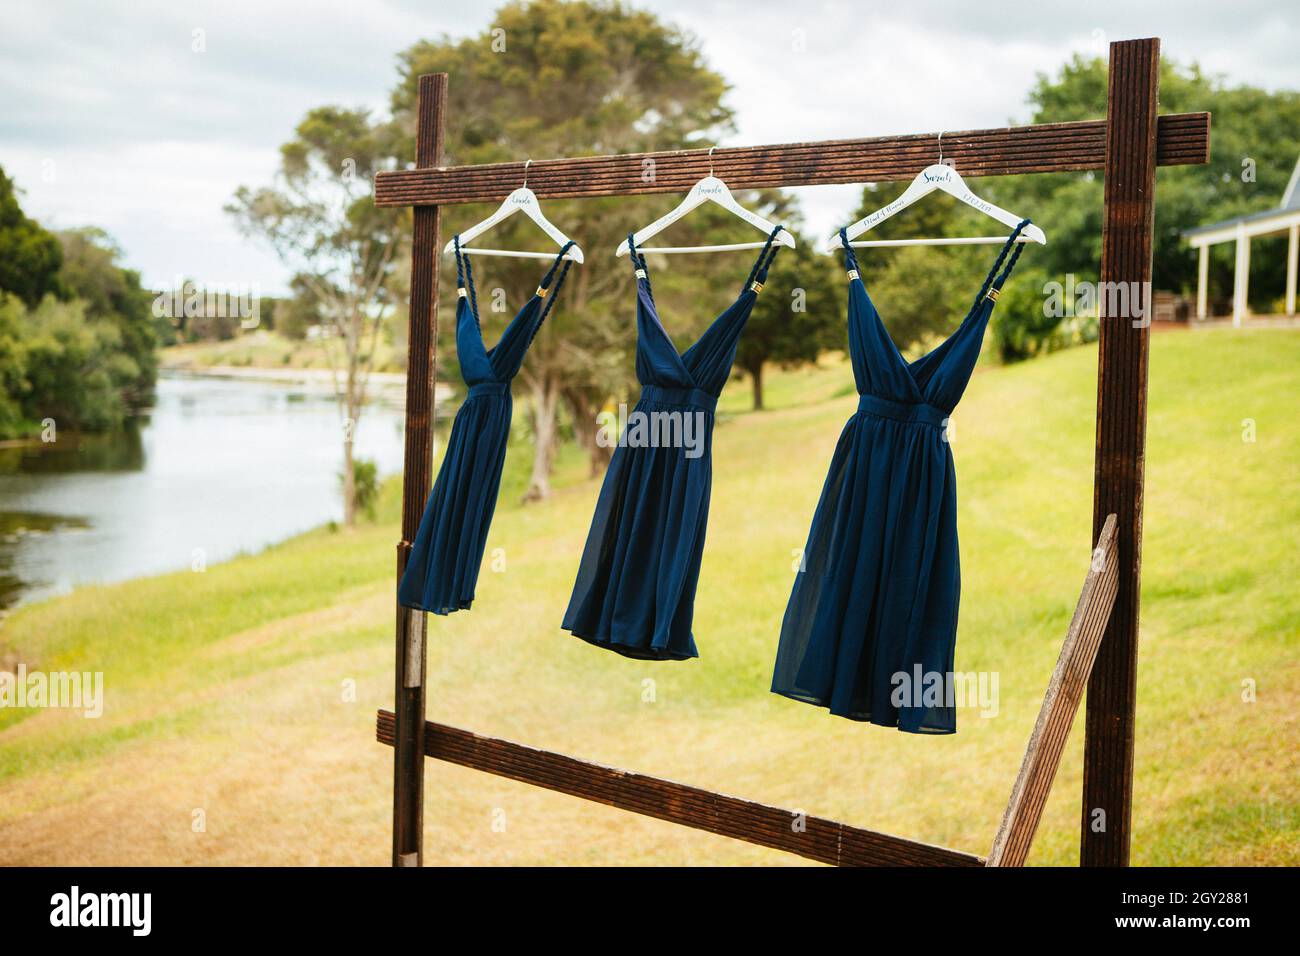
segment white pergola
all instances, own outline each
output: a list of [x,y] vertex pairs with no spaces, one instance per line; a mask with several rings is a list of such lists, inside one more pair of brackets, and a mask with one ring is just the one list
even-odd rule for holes
[[1286,315],[1295,315],[1298,259],[1300,252],[1300,161],[1298,161],[1279,206],[1273,210],[1242,216],[1187,231],[1183,234],[1199,252],[1197,307],[1197,319],[1204,320],[1207,316],[1207,291],[1209,248],[1213,245],[1234,240],[1236,244],[1233,289],[1233,324],[1240,327],[1248,312],[1247,298],[1249,277],[1251,238],[1287,232],[1289,237],[1285,299]]

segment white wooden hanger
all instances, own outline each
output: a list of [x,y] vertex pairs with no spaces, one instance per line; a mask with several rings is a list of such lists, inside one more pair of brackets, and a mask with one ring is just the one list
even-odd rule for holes
[[[969,188],[956,169],[942,162],[942,132],[939,136],[939,162],[923,169],[899,197],[845,229],[849,245],[856,248],[932,245],[999,244],[1006,241],[1007,236],[971,237],[940,237],[932,238],[852,241],[935,190],[941,190],[1013,229],[1024,219],[980,198]],[[1033,242],[1046,245],[1046,236],[1039,227],[1030,223],[1017,238],[1018,243]],[[830,253],[842,247],[841,235],[837,232],[822,242],[822,252]]]
[[[644,247],[643,242],[659,233],[705,202],[712,202],[769,235],[777,228],[775,224],[740,205],[724,182],[713,174],[712,154],[716,146],[709,149],[710,173],[693,186],[683,201],[669,213],[635,233],[633,238],[639,251],[665,254],[714,252],[764,248],[766,240],[758,242],[686,247]],[[773,242],[794,249],[796,241],[788,231],[781,229]],[[621,257],[630,253],[626,238],[616,250],[616,256]]]
[[[515,213],[522,212],[535,223],[558,245],[562,247],[571,240],[542,214],[537,197],[527,186],[527,170],[531,162],[530,158],[525,165],[523,186],[513,191],[503,202],[494,214],[458,235],[462,253],[502,257],[549,259],[554,258],[554,253],[480,248],[472,248],[466,245]],[[584,258],[581,250],[575,243],[563,257],[582,264]],[[444,246],[444,254],[454,251],[456,239],[454,238]]]

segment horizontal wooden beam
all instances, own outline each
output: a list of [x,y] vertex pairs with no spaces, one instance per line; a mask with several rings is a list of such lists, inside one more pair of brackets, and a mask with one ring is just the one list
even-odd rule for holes
[[[930,133],[807,143],[715,149],[711,165],[707,149],[669,151],[533,161],[528,167],[527,184],[540,198],[586,198],[603,196],[683,192],[712,169],[734,189],[906,180],[940,155],[939,134]],[[942,156],[968,177],[1096,170],[1105,165],[1106,123],[1100,120],[942,133]],[[524,162],[471,166],[407,169],[377,173],[374,199],[378,206],[437,205],[498,201],[524,182]],[[1161,115],[1158,122],[1157,159],[1158,165],[1193,165],[1208,162],[1210,113]]]
[[1105,520],[1069,629],[1048,687],[1006,810],[988,858],[988,866],[1020,866],[1024,864],[1054,780],[1066,742],[1090,676],[1102,638],[1115,603],[1118,584],[1119,550],[1116,544],[1117,516],[1111,513]]
[[[983,866],[985,861],[978,856],[883,834],[816,817],[803,817],[789,810],[777,808],[649,776],[605,766],[428,721],[425,730],[425,747],[427,756],[655,818],[784,851],[832,865],[857,866]],[[378,711],[376,738],[386,745],[393,745],[395,722],[391,711]]]

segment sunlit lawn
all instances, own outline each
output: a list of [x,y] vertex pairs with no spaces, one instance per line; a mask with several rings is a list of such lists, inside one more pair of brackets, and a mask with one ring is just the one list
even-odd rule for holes
[[[598,487],[572,448],[561,457],[555,499],[541,506],[519,506],[529,449],[515,445],[488,549],[503,549],[504,571],[484,570],[473,611],[431,621],[429,717],[464,727],[968,851],[987,853],[1082,581],[1090,548],[1096,349],[1080,348],[1008,369],[981,369],[955,419],[964,587],[956,668],[999,673],[998,716],[961,711],[955,737],[916,737],[841,720],[766,691],[792,571],[838,432],[855,405],[848,366],[836,357],[814,370],[770,374],[769,412],[748,413],[748,383],[732,383],[721,405],[709,534],[696,611],[697,662],[632,662],[577,641],[559,629]],[[375,708],[391,706],[395,487],[388,487],[382,522],[353,533],[321,531],[216,568],[76,592],[0,622],[0,638],[34,669],[105,671],[108,706],[98,721],[54,711],[0,711],[0,863],[387,863],[392,752],[372,741]],[[1158,334],[1152,344],[1133,861],[1145,864],[1300,863],[1296,728],[1300,702],[1300,558],[1300,427],[1296,417],[1300,332],[1225,331]],[[430,761],[425,818],[430,863],[799,863],[799,859]],[[1030,862],[1070,865],[1077,857],[1082,722],[1073,733]]]

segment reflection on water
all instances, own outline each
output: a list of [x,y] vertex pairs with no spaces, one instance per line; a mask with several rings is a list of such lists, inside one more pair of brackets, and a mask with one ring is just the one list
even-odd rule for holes
[[[244,551],[253,551],[341,516],[340,483],[342,431],[331,394],[278,383],[165,377],[158,384],[157,403],[151,414],[118,435],[76,438],[61,435],[56,443],[0,449],[0,609],[66,591],[80,583],[114,581],[191,566],[198,560],[209,565]],[[374,404],[366,410],[356,437],[358,455],[376,460],[382,476],[401,470],[403,418],[399,408]]]

